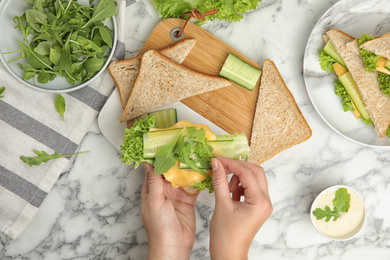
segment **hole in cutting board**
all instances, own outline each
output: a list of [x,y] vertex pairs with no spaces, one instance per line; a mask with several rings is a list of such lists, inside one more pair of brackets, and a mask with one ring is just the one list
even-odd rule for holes
[[169,34],[171,39],[175,41],[179,41],[183,39],[185,34],[184,31],[180,36],[179,38],[178,35],[179,31],[180,33],[181,28],[179,27],[173,27],[170,31],[170,33]]

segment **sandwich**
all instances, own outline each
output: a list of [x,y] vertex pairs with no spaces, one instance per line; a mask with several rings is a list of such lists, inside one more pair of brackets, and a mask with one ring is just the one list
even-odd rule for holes
[[329,30],[324,38],[326,43],[324,48],[320,53],[321,68],[331,73],[336,73],[338,79],[335,83],[335,92],[342,100],[344,111],[352,110],[357,118],[361,118],[364,123],[368,125],[373,125],[377,134],[378,138],[390,135],[389,127],[390,123],[390,100],[388,96],[381,92],[378,80],[378,72],[368,72],[365,68],[362,58],[360,54],[359,40],[339,30]]
[[212,179],[212,173],[210,163],[211,158],[218,156],[222,156],[234,159],[242,159],[250,157],[250,149],[247,138],[244,133],[232,135],[224,135],[220,136],[215,134],[205,125],[197,125],[187,121],[180,121],[168,128],[162,129],[155,128],[155,116],[149,114],[145,119],[137,120],[131,129],[125,129],[125,135],[123,144],[121,147],[122,154],[121,155],[122,162],[130,165],[134,163],[134,167],[137,168],[139,164],[145,162],[153,165],[156,174],[163,174],[164,178],[171,183],[172,187],[180,187],[189,195],[197,194],[200,190],[209,189],[209,192],[213,192]]
[[259,165],[279,153],[310,138],[312,134],[311,128],[309,126],[297,105],[293,96],[287,87],[274,63],[265,59],[259,88],[259,92],[253,124],[250,142],[251,156],[248,161]]
[[151,111],[180,100],[193,96],[225,87],[231,85],[231,82],[221,77],[203,74],[177,63],[168,58],[156,50],[148,50],[142,57],[140,71],[120,121],[122,122],[130,120]]
[[375,73],[375,71],[378,71],[378,75],[377,79],[380,85],[380,90],[385,94],[389,96],[390,94],[390,33],[388,33],[376,39],[371,35],[365,34],[359,39],[360,54],[362,58],[366,70],[369,72]]

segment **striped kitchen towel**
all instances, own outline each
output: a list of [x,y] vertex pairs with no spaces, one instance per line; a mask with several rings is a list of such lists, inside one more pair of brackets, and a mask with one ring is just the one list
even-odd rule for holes
[[[56,111],[54,103],[57,94],[38,91],[30,88],[17,81],[0,62],[0,87],[5,87],[5,91],[1,94],[0,103],[0,231],[12,239],[16,238],[30,222],[55,182],[68,165],[70,158],[62,158],[50,161],[37,166],[30,166],[20,160],[19,156],[35,156],[33,150],[43,150],[51,154],[55,152],[62,154],[71,154],[77,151],[80,143],[114,87],[114,83],[107,71],[89,85],[76,91],[60,94],[66,99],[66,109],[64,122]],[[117,8],[118,42],[114,56],[117,60],[125,57],[124,36],[125,9],[129,4],[124,0],[119,0]]]

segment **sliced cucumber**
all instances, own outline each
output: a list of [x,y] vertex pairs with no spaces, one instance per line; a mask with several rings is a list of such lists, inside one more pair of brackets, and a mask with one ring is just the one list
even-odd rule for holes
[[177,117],[177,112],[175,108],[171,108],[171,109],[160,110],[151,112],[148,114],[155,117],[155,124],[156,128],[168,128],[172,126],[178,122]]
[[387,60],[385,66],[386,69],[390,70],[390,60]]
[[[143,137],[144,154],[144,158],[149,159],[153,159],[155,156],[155,154],[160,147],[170,142],[175,139],[177,135],[179,135],[183,128],[178,128],[174,129],[171,129],[155,131],[150,131],[144,134]],[[184,132],[185,135],[188,131],[188,127]]]
[[255,68],[234,55],[230,53],[225,61],[223,66],[219,74],[219,75],[228,79],[248,89],[249,90],[253,90],[261,74],[261,70]]
[[357,87],[356,83],[349,72],[346,72],[346,73],[339,77],[339,79],[345,88],[352,101],[362,117],[365,119],[370,119],[370,116],[361,97],[360,93]]
[[325,46],[324,49],[324,50],[327,54],[333,58],[341,65],[346,68],[347,68],[346,64],[345,63],[341,57],[337,52],[335,48],[331,42],[330,39]]

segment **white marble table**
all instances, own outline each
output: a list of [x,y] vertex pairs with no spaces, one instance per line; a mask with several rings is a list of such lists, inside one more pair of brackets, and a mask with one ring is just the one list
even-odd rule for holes
[[[267,57],[275,62],[313,131],[313,135],[309,140],[282,153],[263,164],[268,179],[271,198],[274,206],[274,212],[255,238],[249,253],[249,259],[390,259],[390,210],[388,202],[390,198],[390,150],[362,146],[344,138],[331,129],[320,117],[311,103],[304,85],[302,60],[308,38],[316,22],[337,0],[263,0],[256,11],[248,13],[242,21],[235,23],[215,21],[203,27],[261,65]],[[136,170],[122,164],[118,158],[120,153],[103,137],[96,120],[81,145],[81,150],[91,150],[90,155],[78,157],[61,176],[29,226],[16,240],[10,240],[0,233],[0,259],[145,259],[147,252],[147,237],[142,223],[140,209],[140,193],[144,178],[142,166]],[[367,224],[358,238],[345,242],[333,242],[324,238],[315,231],[310,222],[309,209],[312,201],[321,190],[336,183],[351,186],[361,194],[364,199],[368,215]],[[141,0],[126,8],[126,14],[131,22],[127,29],[126,40],[127,57],[134,57],[150,33],[160,20],[148,0]],[[197,217],[197,236],[191,259],[208,259],[208,229],[213,209],[199,203],[196,207]]]

